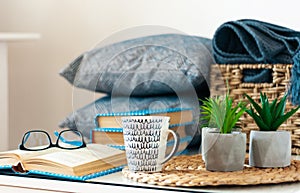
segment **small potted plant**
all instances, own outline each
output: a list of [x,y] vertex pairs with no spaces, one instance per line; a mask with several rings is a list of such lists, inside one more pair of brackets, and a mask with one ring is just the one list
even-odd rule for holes
[[[233,131],[237,122],[242,114],[245,112],[245,104],[242,102],[237,103],[239,104],[234,105],[233,99],[229,97],[229,92],[224,96],[226,97],[218,96],[202,100],[203,104],[201,108],[202,113],[202,117],[209,127],[202,128],[206,131],[202,139],[202,155],[204,158],[206,169],[210,171],[235,171],[242,170],[244,166],[245,157],[246,151],[246,134],[238,131]],[[217,132],[214,128],[218,128]]]
[[287,96],[286,94],[281,100],[274,99],[273,102],[269,102],[268,97],[264,94],[260,93],[260,100],[261,106],[256,102],[249,96],[245,94],[250,103],[250,108],[245,111],[252,117],[259,128],[259,131],[251,130],[250,134],[249,155],[249,165],[259,167],[285,167],[290,165],[291,159],[291,135],[289,131],[277,130],[280,126],[282,124],[298,110],[299,106],[285,113],[285,108]]

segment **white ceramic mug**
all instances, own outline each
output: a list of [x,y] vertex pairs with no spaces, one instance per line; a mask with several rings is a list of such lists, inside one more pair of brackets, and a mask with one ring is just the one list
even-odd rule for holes
[[[133,116],[129,117],[122,117],[122,121],[124,140],[128,167],[130,171],[161,171],[164,163],[173,157],[177,150],[179,145],[179,135],[174,131],[169,129],[169,117],[163,116]],[[172,150],[170,154],[166,156],[166,152],[167,140],[169,132],[173,135],[174,139],[174,145]]]

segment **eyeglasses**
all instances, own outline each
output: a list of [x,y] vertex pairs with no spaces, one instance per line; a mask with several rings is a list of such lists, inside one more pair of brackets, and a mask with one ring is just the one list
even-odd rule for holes
[[86,143],[84,141],[82,133],[80,131],[76,130],[68,129],[70,130],[64,130],[60,132],[55,132],[54,134],[56,135],[57,139],[55,144],[52,143],[50,135],[45,131],[41,130],[32,130],[25,133],[23,137],[22,142],[19,146],[19,149],[22,150],[35,151],[44,150],[52,147],[56,147],[69,150],[82,148],[86,147]]

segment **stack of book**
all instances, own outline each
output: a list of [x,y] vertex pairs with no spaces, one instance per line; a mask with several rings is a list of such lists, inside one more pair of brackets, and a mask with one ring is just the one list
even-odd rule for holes
[[[191,141],[194,134],[192,127],[195,127],[195,122],[193,116],[193,112],[191,108],[168,108],[170,109],[154,110],[142,110],[136,111],[115,113],[101,114],[97,114],[95,118],[95,122],[96,126],[91,132],[91,139],[92,143],[97,143],[123,150],[125,149],[123,136],[123,132],[121,120],[121,117],[130,116],[144,116],[148,115],[159,116],[166,116],[170,117],[169,128],[175,131],[179,134],[180,138],[180,144],[177,153],[178,154],[182,153]],[[167,145],[167,153],[170,153],[172,149],[174,141],[172,135],[169,135]]]

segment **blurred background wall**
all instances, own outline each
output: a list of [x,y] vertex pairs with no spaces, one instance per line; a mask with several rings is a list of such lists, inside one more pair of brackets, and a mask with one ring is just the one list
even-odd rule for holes
[[[58,72],[80,54],[92,48],[107,37],[116,32],[133,27],[147,25],[156,25],[169,27],[191,35],[197,35],[212,38],[215,30],[223,23],[227,21],[248,18],[258,19],[300,30],[299,13],[299,3],[295,0],[276,1],[268,0],[263,1],[259,0],[246,1],[234,0],[125,0],[0,0],[0,32],[32,32],[41,34],[41,39],[32,41],[10,43],[8,48],[9,76],[9,148],[16,148],[24,132],[28,129],[39,128],[51,131],[57,129],[58,122],[74,110],[94,100],[99,95],[92,95],[85,91],[75,91],[68,82],[58,75]],[[76,93],[76,101],[74,102],[74,93]]]

